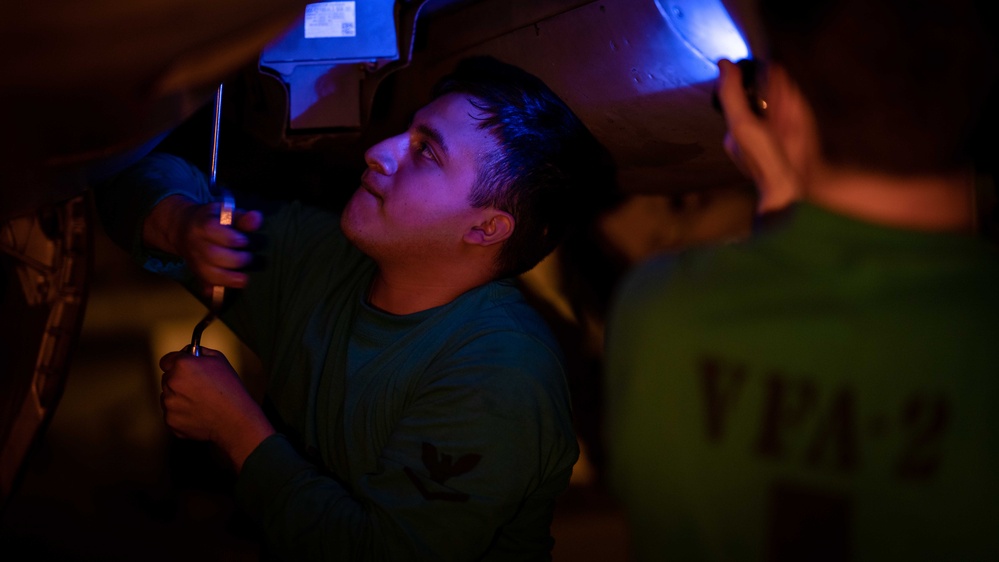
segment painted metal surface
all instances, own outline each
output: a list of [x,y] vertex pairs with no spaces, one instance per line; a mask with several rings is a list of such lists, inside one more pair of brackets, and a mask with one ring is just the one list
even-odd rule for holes
[[747,51],[718,0],[688,0],[666,4],[648,0],[509,2],[505,0],[483,0],[444,9],[430,1],[423,22],[425,34],[419,37],[409,66],[394,73],[391,96],[384,96],[387,116],[377,123],[365,119],[369,139],[401,127],[412,111],[425,102],[431,85],[463,56],[486,53],[522,67],[542,78],[576,111],[596,135],[610,148],[619,167],[622,187],[634,193],[676,192],[745,182],[723,152],[724,122],[711,105],[711,93],[717,73],[715,56],[741,57]]
[[43,2],[17,2],[5,4],[0,22],[0,119],[8,142],[0,154],[0,219],[75,196],[86,187],[88,181],[128,161],[130,151],[139,151],[208,102],[219,81],[258,55],[262,47],[292,22],[306,0],[221,0],[217,1],[175,0],[138,3],[126,0],[54,0]]

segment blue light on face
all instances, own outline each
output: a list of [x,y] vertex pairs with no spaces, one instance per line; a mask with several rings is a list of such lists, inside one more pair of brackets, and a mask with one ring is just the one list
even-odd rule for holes
[[663,17],[677,34],[683,39],[694,52],[712,64],[723,58],[735,61],[749,56],[749,50],[746,42],[727,11],[720,0],[654,0]]

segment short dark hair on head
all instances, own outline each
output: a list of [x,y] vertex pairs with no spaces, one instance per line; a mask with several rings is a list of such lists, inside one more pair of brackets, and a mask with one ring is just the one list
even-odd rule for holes
[[974,133],[986,99],[995,82],[995,52],[993,43],[972,0],[759,0],[760,15],[769,59],[785,68],[809,101],[816,118],[823,156],[832,163],[901,174],[948,172],[969,162],[974,154]]
[[485,115],[479,127],[489,130],[499,141],[502,148],[479,164],[478,176],[470,194],[470,203],[476,207],[493,207],[511,214],[515,221],[514,233],[504,243],[497,260],[497,277],[511,277],[528,271],[554,250],[574,226],[573,222],[581,215],[575,209],[588,204],[599,193],[610,192],[613,181],[613,166],[609,154],[565,103],[540,79],[517,67],[487,56],[476,56],[460,61],[453,72],[439,80],[433,91],[434,99],[449,93],[465,94]]

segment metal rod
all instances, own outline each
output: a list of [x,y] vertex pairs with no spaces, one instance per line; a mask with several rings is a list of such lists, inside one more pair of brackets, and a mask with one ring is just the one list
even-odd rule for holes
[[[191,345],[187,349],[192,355],[199,356],[201,347],[201,336],[206,327],[214,321],[223,301],[224,286],[213,286],[211,301],[208,313],[196,326],[192,335]],[[221,82],[217,88],[213,116],[212,139],[212,150],[210,162],[210,188],[214,196],[216,185],[219,139],[223,84]],[[228,192],[224,192],[220,215],[220,224],[231,225],[234,208],[233,198]]]
[[215,318],[215,311],[210,311],[195,327],[192,337],[192,341],[189,350],[192,355],[196,356],[200,356],[201,342],[201,337],[204,330]]
[[[214,321],[218,313],[221,309],[224,299],[225,287],[221,285],[216,285],[212,287],[212,294],[209,309],[205,316],[196,326],[193,332],[191,344],[188,349],[191,354],[196,356],[200,356],[200,348],[201,336],[205,328]],[[231,225],[233,215],[235,208],[234,197],[227,190],[223,189],[223,199],[220,212],[220,225]]]
[[214,193],[216,183],[220,122],[223,88],[223,83],[220,83],[216,92],[215,103],[213,115],[213,125],[212,150],[210,164],[210,187]]

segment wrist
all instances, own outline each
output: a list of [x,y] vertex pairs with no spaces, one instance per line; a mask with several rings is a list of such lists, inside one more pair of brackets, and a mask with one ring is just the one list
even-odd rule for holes
[[235,470],[236,474],[240,473],[245,461],[256,448],[266,439],[277,432],[262,413],[258,416],[252,416],[245,427],[241,427],[226,443],[220,443]]
[[147,248],[178,256],[182,247],[182,237],[187,226],[187,215],[197,204],[187,196],[181,195],[172,195],[165,198],[156,205],[145,219],[142,228],[142,243]]

